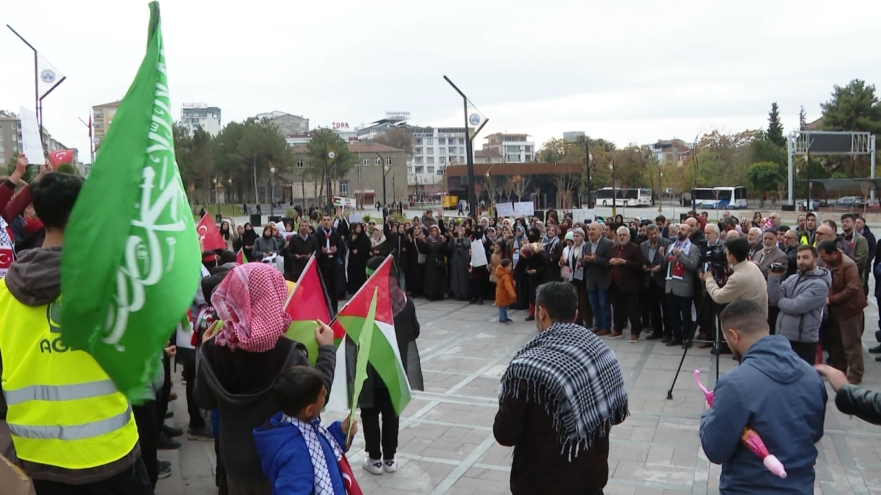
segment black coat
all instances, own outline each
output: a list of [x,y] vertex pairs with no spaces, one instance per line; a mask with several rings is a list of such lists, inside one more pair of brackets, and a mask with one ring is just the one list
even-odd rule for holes
[[323,253],[321,249],[326,247],[327,235],[323,228],[320,227],[315,230],[316,248],[316,256],[320,266],[337,265],[337,259],[342,256],[343,244],[341,237],[336,230],[332,228],[330,235],[330,247],[337,247],[337,253]]
[[843,413],[849,415],[854,415],[867,422],[877,425],[881,425],[881,394],[864,388],[852,385],[846,384],[837,391],[835,398],[836,407]]
[[444,237],[439,237],[437,241],[433,242],[426,237],[426,241],[417,241],[417,245],[420,251],[426,253],[426,261],[424,267],[423,294],[430,299],[441,299],[448,293],[448,278],[445,257],[447,253],[447,244]]
[[[302,273],[310,257],[318,250],[316,237],[310,234],[305,240],[300,237],[299,233],[294,233],[290,238],[283,248],[281,252],[285,259],[285,276],[287,280],[296,281]],[[290,265],[290,272],[287,271]]]
[[347,273],[348,271],[348,292],[354,294],[365,283],[367,278],[366,271],[366,265],[370,255],[370,242],[366,234],[362,232],[356,239],[348,238],[347,243],[349,252]]

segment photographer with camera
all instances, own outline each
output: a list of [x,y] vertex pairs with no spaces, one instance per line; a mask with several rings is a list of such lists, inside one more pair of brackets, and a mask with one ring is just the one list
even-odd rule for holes
[[726,304],[739,299],[748,299],[754,301],[764,310],[765,317],[767,320],[768,306],[768,299],[765,279],[757,265],[747,261],[750,249],[750,244],[745,238],[735,238],[727,241],[725,245],[728,263],[731,268],[731,272],[724,286],[720,287],[713,275],[712,270],[702,275],[708,294],[716,304]]
[[822,322],[824,309],[832,282],[830,270],[816,266],[819,255],[817,249],[811,246],[802,245],[797,248],[797,264],[798,270],[795,275],[785,278],[787,263],[771,263],[767,286],[769,305],[778,307],[779,314],[775,322],[776,333],[787,338],[793,350],[804,360],[810,364],[815,364],[820,327]]

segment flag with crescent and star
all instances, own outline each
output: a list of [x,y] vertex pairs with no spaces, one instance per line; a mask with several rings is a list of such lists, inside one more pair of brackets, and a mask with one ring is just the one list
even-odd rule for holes
[[202,251],[213,251],[219,249],[226,249],[227,245],[220,232],[217,226],[208,214],[204,215],[196,226],[196,229]]

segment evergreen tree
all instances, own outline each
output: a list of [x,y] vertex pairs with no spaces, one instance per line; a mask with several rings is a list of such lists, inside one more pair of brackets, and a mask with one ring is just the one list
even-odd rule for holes
[[786,139],[783,132],[783,127],[780,121],[778,106],[776,102],[773,102],[769,116],[769,124],[766,138],[776,145],[782,147],[786,145]]

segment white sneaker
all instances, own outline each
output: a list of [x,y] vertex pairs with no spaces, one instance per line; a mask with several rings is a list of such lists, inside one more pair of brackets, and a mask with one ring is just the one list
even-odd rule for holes
[[383,461],[383,468],[386,473],[392,473],[396,472],[397,468],[396,461],[393,457],[393,459]]
[[368,457],[364,459],[362,466],[363,469],[374,475],[379,475],[383,474],[383,464],[382,460],[376,460],[372,459]]

